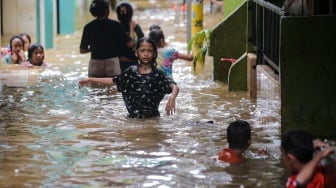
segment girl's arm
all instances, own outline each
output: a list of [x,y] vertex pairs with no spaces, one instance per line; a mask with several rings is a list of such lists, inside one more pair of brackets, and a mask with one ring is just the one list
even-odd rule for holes
[[112,78],[108,77],[104,78],[100,78],[88,77],[90,78],[81,79],[78,84],[80,88],[81,87],[82,87],[91,83],[99,83],[107,85],[112,85],[116,84],[114,83]]
[[194,55],[188,54],[178,53],[178,57],[176,58],[185,60],[189,61],[192,61],[194,57],[192,56]]
[[173,83],[172,84],[171,82],[170,87],[172,90],[172,92],[170,96],[166,105],[166,108],[165,108],[167,115],[171,115],[175,113],[175,109],[176,105],[175,101],[177,96],[179,92],[179,89],[177,85]]

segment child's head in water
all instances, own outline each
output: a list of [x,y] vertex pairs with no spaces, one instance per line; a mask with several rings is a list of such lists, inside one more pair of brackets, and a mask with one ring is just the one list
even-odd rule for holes
[[230,149],[235,150],[239,150],[244,151],[250,146],[251,142],[251,128],[248,122],[241,120],[237,120],[229,124],[227,131],[227,138],[229,146]]
[[305,164],[309,162],[313,157],[314,149],[313,143],[313,139],[310,133],[306,131],[302,130],[290,130],[292,131],[285,132],[282,136],[281,141],[281,145],[282,159],[286,167],[293,173],[297,173],[300,169],[296,168],[298,167],[298,163]]
[[139,39],[137,43],[136,44],[136,54],[139,60],[140,65],[143,65],[149,63],[153,66],[151,67],[156,67],[156,61],[158,52],[157,49],[155,42],[151,39],[147,37],[142,37],[144,38]]
[[24,45],[24,41],[21,36],[18,35],[14,35],[13,38],[12,36],[9,42],[10,47],[10,51],[13,53],[19,54],[20,51],[23,50]]
[[24,41],[24,45],[23,49],[24,51],[28,51],[28,49],[30,46],[31,42],[31,38],[29,34],[25,33],[21,33],[20,35],[21,37]]
[[240,163],[245,160],[244,159],[243,154],[248,147],[250,146],[251,142],[251,128],[249,123],[243,120],[237,120],[230,123],[227,129],[227,136],[228,148],[225,148],[220,151],[218,155],[218,159],[225,162],[232,163],[230,164]]
[[42,45],[38,44],[32,44],[28,50],[28,60],[32,65],[37,66],[41,66],[43,64],[44,58],[44,49]]

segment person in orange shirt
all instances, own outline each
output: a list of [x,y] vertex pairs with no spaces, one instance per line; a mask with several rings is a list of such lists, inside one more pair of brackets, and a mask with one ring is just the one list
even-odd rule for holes
[[312,138],[311,134],[304,130],[291,130],[286,132],[282,135],[281,142],[281,152],[282,160],[285,166],[290,172],[291,174],[287,181],[286,186],[288,188],[296,188],[300,187],[313,188],[322,188],[326,187],[326,182],[325,177],[323,172],[323,168],[320,164],[320,160],[328,155],[333,151],[332,147],[327,146],[321,151],[314,155],[314,147],[321,146],[321,144],[317,145],[318,142]]
[[233,164],[240,163],[244,160],[243,155],[246,149],[250,146],[251,142],[251,127],[249,123],[243,120],[237,120],[235,121],[230,123],[227,129],[227,134],[228,148],[224,148],[219,152],[218,157],[219,160]]

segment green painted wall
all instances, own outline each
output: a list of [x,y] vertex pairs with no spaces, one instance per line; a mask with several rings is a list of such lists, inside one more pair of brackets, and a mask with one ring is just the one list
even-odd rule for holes
[[301,128],[306,129],[311,132],[314,136],[336,138],[336,98],[333,92],[335,88],[336,80],[336,16],[312,16],[310,17],[284,17],[281,21],[281,54],[280,58],[281,82],[281,115],[282,119],[281,124],[282,131],[295,128]]
[[228,16],[238,8],[236,7],[239,7],[242,3],[246,1],[247,0],[223,0],[223,6],[224,14],[224,18],[226,18]]
[[212,29],[210,38],[209,55],[213,56],[214,64],[214,80],[218,80],[227,83],[228,79],[228,75],[231,63],[227,62],[221,62],[220,59],[224,57],[237,59],[246,52],[247,38],[247,3],[245,2],[239,6],[234,13],[229,16],[222,22],[216,26]]
[[54,11],[55,10],[54,5],[52,0],[46,0],[48,1],[44,1],[44,7],[45,13],[44,11],[45,29],[44,27],[45,33],[45,48],[53,48],[54,46],[54,25],[55,25],[53,17]]
[[36,41],[39,43],[41,43],[41,36],[40,28],[41,26],[40,19],[41,15],[40,17],[40,11],[39,11],[40,9],[39,0],[36,0]]
[[58,22],[59,26],[58,30],[59,34],[71,34],[74,32],[75,28],[75,1],[73,0],[59,0],[58,9]]

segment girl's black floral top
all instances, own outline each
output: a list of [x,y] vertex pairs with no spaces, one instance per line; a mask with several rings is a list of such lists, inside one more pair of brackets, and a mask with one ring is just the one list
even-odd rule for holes
[[151,73],[147,74],[143,74],[139,73],[137,66],[131,66],[121,74],[113,79],[114,83],[116,83],[118,91],[121,92],[127,109],[129,113],[129,118],[148,118],[160,116],[158,109],[160,103],[165,95],[171,93],[172,89],[168,86],[171,84],[176,84],[171,77],[166,76],[164,72],[154,67]]

